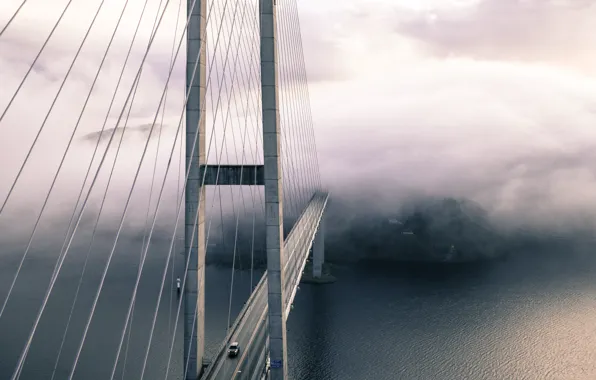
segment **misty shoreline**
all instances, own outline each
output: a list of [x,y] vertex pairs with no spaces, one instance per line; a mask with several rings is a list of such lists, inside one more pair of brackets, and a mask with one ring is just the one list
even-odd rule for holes
[[[587,244],[594,241],[594,235],[585,231],[555,231],[536,228],[511,228],[506,230],[491,222],[485,210],[479,205],[465,199],[443,198],[439,199],[427,199],[406,205],[398,211],[377,211],[357,213],[340,202],[331,205],[326,217],[327,221],[325,248],[325,260],[331,264],[387,263],[469,263],[503,259],[520,252],[535,252],[557,250],[565,251],[578,245]],[[232,265],[233,255],[221,246],[209,248],[206,263],[212,265]],[[251,253],[237,251],[236,268],[251,268]],[[254,251],[254,267],[262,268],[266,266],[264,246],[260,245]],[[264,231],[256,229],[256,240],[263,241]],[[223,235],[232,237],[231,232]]]
[[[590,232],[573,230],[556,234],[552,231],[535,228],[511,228],[506,230],[490,220],[486,211],[479,205],[466,199],[444,198],[427,198],[403,203],[398,207],[378,209],[355,209],[345,200],[333,198],[326,213],[325,259],[328,263],[342,265],[355,265],[361,263],[448,263],[453,264],[488,261],[507,257],[518,252],[541,251],[557,249],[563,252],[581,244],[592,244],[596,239]],[[233,266],[239,269],[262,269],[266,267],[264,220],[256,220],[254,240],[252,234],[252,218],[239,219],[239,230],[237,235],[234,223],[223,223],[227,227],[223,231],[215,229],[209,241],[206,260],[206,265]],[[132,224],[123,230],[118,243],[118,252],[126,252],[137,261],[145,238],[142,224]],[[149,256],[157,258],[166,255],[171,244],[172,226],[165,220],[157,224],[152,236]],[[66,220],[61,224],[59,216],[52,224],[46,224],[44,230],[39,232],[37,239],[44,239],[45,250],[61,246],[66,230]],[[97,231],[94,250],[109,252],[116,233],[113,224],[103,224]],[[93,229],[94,216],[92,211],[84,219],[73,247],[83,255]],[[19,251],[24,239],[8,235],[2,239],[4,250]],[[179,234],[173,250],[176,255],[183,255],[183,240]],[[289,218],[284,221],[287,236],[294,221]],[[55,227],[63,225],[64,232]],[[234,244],[237,248],[234,259]]]

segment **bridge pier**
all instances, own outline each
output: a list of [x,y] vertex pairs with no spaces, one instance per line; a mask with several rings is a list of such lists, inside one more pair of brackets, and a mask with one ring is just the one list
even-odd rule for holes
[[270,380],[286,380],[288,371],[287,366],[286,323],[284,302],[285,298],[284,292],[285,284],[284,268],[285,256],[283,252],[284,243],[283,226],[283,209],[282,170],[280,152],[281,138],[279,124],[279,106],[278,93],[276,28],[276,0],[259,0],[260,24],[260,59],[262,98],[262,109],[264,165],[265,200],[266,216],[267,285],[268,289],[268,332],[269,338]]
[[320,222],[319,227],[314,239],[313,246],[313,278],[317,279],[321,278],[322,274],[322,270],[324,261],[324,245],[325,223],[325,218],[323,217]]
[[187,34],[186,88],[188,95],[186,107],[186,169],[189,173],[185,191],[185,260],[188,264],[187,276],[184,281],[184,369],[186,369],[186,380],[196,380],[203,369],[204,345],[205,277],[205,189],[202,185],[201,167],[206,161],[206,140],[205,131],[206,127],[205,108],[206,82],[206,49],[203,45],[206,40],[206,0],[197,0],[193,7],[194,0],[187,0],[187,13],[190,17]]

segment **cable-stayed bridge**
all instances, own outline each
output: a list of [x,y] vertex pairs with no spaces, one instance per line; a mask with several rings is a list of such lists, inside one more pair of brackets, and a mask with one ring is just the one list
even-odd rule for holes
[[[286,324],[307,261],[312,258],[313,277],[321,277],[324,257],[323,216],[328,199],[320,178],[297,4],[295,0],[69,0],[44,3],[39,0],[15,0],[2,4],[0,23],[0,57],[2,64],[17,62],[4,78],[0,99],[0,128],[5,172],[0,179],[0,223],[4,266],[0,282],[0,333],[9,346],[0,358],[0,377],[14,380],[31,378],[66,379],[81,378],[288,379]],[[230,284],[224,295],[229,302],[225,336],[219,345],[206,351],[206,294],[210,293],[206,264],[208,260],[231,261]],[[236,277],[250,271],[250,281],[245,293],[250,295],[236,315],[233,310]],[[239,345],[239,355],[230,358],[227,351],[232,342]],[[26,31],[35,31],[26,46],[19,42]]]

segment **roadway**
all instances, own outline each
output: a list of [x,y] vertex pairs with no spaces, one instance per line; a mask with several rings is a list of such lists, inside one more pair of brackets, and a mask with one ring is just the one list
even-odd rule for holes
[[[221,380],[258,378],[263,369],[263,356],[267,342],[267,315],[268,305],[266,271],[252,294],[239,314],[213,361],[205,373],[203,379],[216,379]],[[286,309],[286,318],[289,313],[292,301],[309,252],[327,201],[327,193],[322,193],[314,196],[284,242],[284,249],[286,260],[284,271],[286,281],[284,285]],[[235,341],[239,343],[240,353],[236,358],[227,358],[227,349],[230,343]]]

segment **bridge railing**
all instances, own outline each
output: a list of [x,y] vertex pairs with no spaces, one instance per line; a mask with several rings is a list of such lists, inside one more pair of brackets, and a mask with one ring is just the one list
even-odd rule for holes
[[[233,336],[237,334],[239,325],[247,314],[248,315],[254,308],[254,303],[258,294],[265,284],[267,272],[265,272],[261,277],[257,285],[242,308],[218,349],[215,357],[205,372],[202,377],[207,378],[212,375],[213,370],[216,368],[216,363],[224,357],[226,357],[227,347]],[[301,213],[299,217],[285,240],[292,245],[291,250],[291,254],[286,257],[290,259],[296,247],[295,247],[296,235],[299,233],[298,240],[304,232],[304,228],[301,228],[303,220],[310,215],[311,207],[309,207],[316,198],[321,196],[322,193],[316,192],[313,196],[308,204]]]
[[267,375],[269,363],[268,359],[269,355],[268,356],[269,343],[267,339],[262,347],[258,362],[257,363],[256,368],[261,368],[261,371],[255,374],[251,379],[258,380],[265,380]]
[[[297,257],[296,261],[297,273],[296,268],[292,268],[291,275],[287,277],[293,282],[290,285],[290,293],[287,293],[286,306],[286,319],[289,315],[292,304],[296,294],[301,276],[299,274],[304,270],[308,256],[308,254],[301,259]],[[319,209],[317,211],[313,216],[315,223],[314,229],[305,229],[304,231],[310,233],[306,237],[306,246],[311,247],[320,225],[322,216],[328,200],[328,194],[325,193]],[[296,273],[299,275],[294,275]]]
[[261,278],[246,302],[226,335],[224,339],[218,348],[217,353],[214,359],[203,375],[202,378],[208,378],[215,367],[215,363],[221,359],[222,355],[225,355],[228,347],[228,345],[231,339],[237,332],[238,327],[240,323],[248,313],[249,309],[251,312],[254,307],[254,301],[259,292],[260,289],[264,286],[266,278],[266,271],[261,277]]

